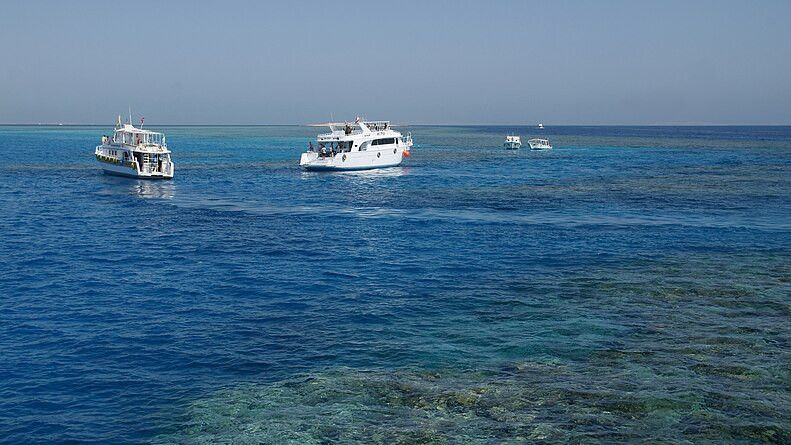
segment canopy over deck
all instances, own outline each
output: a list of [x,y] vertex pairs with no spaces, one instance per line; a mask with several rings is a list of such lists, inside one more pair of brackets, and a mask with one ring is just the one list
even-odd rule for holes
[[115,129],[113,135],[110,139],[111,143],[133,146],[156,146],[162,148],[166,148],[166,139],[163,133],[146,130],[137,128],[130,124],[125,124]]
[[137,128],[130,124],[125,124],[120,128],[116,128],[114,132],[117,133],[127,133],[131,134],[150,135],[163,135],[163,133]]

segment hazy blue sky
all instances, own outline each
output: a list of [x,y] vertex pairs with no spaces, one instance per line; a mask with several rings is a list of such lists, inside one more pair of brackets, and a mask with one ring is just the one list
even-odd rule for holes
[[374,1],[280,2],[234,1],[1,1],[0,9],[0,123],[48,122],[109,123],[129,105],[149,123],[244,123],[257,124],[302,123],[354,117],[385,118],[405,123],[600,124],[791,124],[791,0],[738,1]]

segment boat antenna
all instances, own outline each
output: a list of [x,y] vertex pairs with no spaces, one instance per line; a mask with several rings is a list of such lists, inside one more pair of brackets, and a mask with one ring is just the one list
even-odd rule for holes
[[132,119],[131,106],[129,106],[129,124],[132,125]]

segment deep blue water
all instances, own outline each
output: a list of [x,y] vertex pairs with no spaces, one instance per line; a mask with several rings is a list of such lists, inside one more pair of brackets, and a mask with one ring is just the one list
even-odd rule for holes
[[504,134],[539,135],[533,127],[413,127],[414,153],[400,168],[344,174],[301,172],[296,160],[317,129],[304,127],[163,127],[175,156],[176,176],[173,181],[149,182],[102,175],[93,158],[93,148],[107,127],[0,127],[0,442],[207,443],[597,443],[657,441],[665,443],[790,443],[791,431],[791,127],[557,127],[544,130],[556,147],[550,152],[502,150]]

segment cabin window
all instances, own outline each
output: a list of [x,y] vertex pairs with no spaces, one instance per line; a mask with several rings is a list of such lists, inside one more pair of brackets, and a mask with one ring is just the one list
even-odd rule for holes
[[395,142],[395,138],[386,138],[382,139],[377,139],[372,141],[371,145],[387,145],[394,144]]

